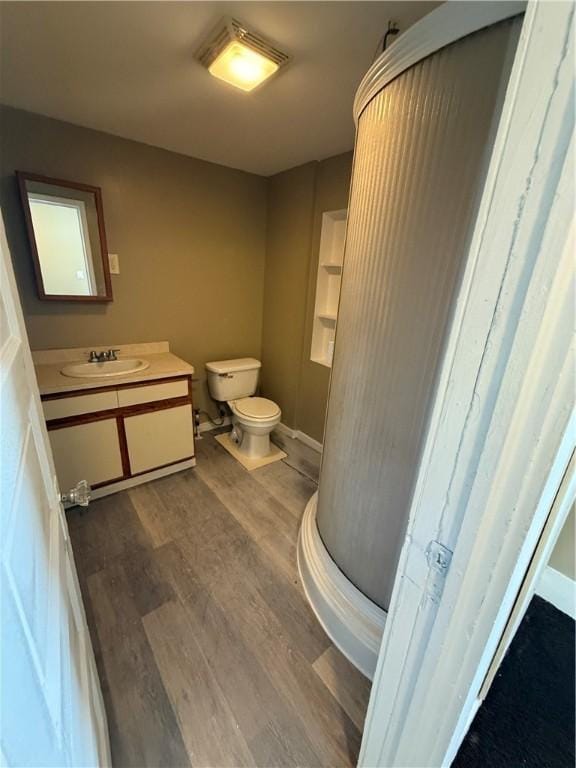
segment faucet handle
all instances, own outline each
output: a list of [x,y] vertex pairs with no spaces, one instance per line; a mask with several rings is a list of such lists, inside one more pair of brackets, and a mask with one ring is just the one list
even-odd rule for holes
[[89,354],[89,362],[98,362],[98,354],[96,351],[92,350],[91,350]]
[[120,352],[120,349],[109,349],[107,353],[107,356],[109,360],[117,360],[117,355],[116,353]]

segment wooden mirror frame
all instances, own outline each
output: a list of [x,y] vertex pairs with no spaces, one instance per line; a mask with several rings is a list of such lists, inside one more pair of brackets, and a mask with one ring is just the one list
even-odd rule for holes
[[[111,302],[113,297],[105,230],[101,188],[85,184],[54,178],[32,173],[16,171],[19,189],[33,262],[38,298],[45,301],[86,302]],[[45,291],[40,262],[26,187],[26,181],[34,181],[82,191],[94,194],[98,223],[99,238],[104,280],[105,293],[100,295],[67,295],[47,294]]]

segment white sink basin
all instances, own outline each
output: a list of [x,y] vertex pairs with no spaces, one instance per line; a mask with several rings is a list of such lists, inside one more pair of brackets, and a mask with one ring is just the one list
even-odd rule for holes
[[141,359],[122,359],[100,362],[76,363],[66,365],[61,369],[61,373],[66,376],[78,378],[109,377],[122,376],[142,371],[148,368],[150,364],[146,361]]

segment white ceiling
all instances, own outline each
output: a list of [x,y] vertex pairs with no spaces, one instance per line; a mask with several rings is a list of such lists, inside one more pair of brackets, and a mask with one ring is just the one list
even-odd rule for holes
[[[399,2],[2,2],[1,7],[1,63],[0,98],[6,104],[254,173],[269,175],[314,159],[321,159],[353,148],[352,101],[355,92],[390,18],[398,22],[402,32],[439,3],[403,0]],[[216,22],[225,14],[237,17],[293,56],[293,62],[277,77],[252,94],[243,93],[215,79],[193,59],[195,49]]]

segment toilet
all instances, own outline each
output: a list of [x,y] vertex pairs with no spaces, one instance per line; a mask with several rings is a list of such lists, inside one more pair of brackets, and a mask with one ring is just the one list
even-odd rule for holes
[[243,456],[250,462],[254,460],[262,463],[266,459],[275,460],[281,457],[270,442],[270,433],[281,420],[281,410],[275,402],[266,398],[254,396],[257,390],[261,362],[253,358],[241,358],[206,363],[208,386],[211,397],[221,403],[226,402],[232,413],[233,429],[228,439],[236,449],[232,454],[238,453],[237,459],[242,460]]

